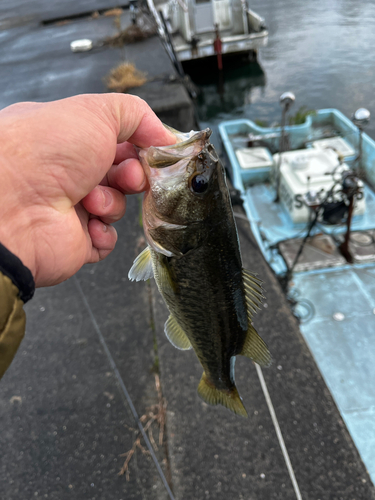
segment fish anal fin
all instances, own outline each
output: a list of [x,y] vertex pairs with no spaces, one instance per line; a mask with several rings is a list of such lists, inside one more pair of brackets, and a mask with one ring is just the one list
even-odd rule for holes
[[128,278],[133,281],[133,280],[138,281],[145,280],[152,278],[154,275],[152,264],[152,259],[151,254],[150,247],[147,246],[138,256],[135,260],[128,274]]
[[240,354],[249,358],[261,366],[267,367],[271,365],[272,361],[272,357],[266,344],[259,335],[253,326],[250,323],[245,340],[243,348]]
[[179,349],[184,350],[188,350],[192,348],[192,346],[186,334],[177,322],[174,316],[171,314],[165,324],[164,330],[167,337],[173,346]]
[[210,381],[204,372],[202,376],[201,380],[198,386],[198,395],[208,404],[212,405],[216,405],[220,404],[222,405],[236,414],[244,417],[248,417],[248,415],[237,389],[235,386],[229,391],[220,390],[215,387]]

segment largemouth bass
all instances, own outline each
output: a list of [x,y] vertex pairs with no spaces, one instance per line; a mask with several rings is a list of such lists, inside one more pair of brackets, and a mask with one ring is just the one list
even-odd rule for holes
[[263,366],[268,366],[271,361],[269,350],[252,325],[253,314],[259,309],[263,295],[260,281],[256,275],[243,269],[237,232],[225,177],[225,171],[209,139],[212,131],[206,130],[184,134],[174,131],[178,143],[168,147],[153,147],[138,150],[139,157],[149,182],[149,189],[145,194],[143,205],[143,225],[148,246],[136,259],[129,273],[129,279],[140,281],[154,277],[160,292],[171,314],[165,324],[165,334],[175,347],[185,350],[193,348],[204,370],[197,392],[206,403],[213,405],[221,404],[239,415],[248,416],[235,384],[234,366],[236,355],[244,355]]

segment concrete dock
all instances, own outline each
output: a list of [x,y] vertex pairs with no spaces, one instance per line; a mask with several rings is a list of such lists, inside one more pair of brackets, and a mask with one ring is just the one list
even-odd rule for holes
[[[374,488],[329,392],[304,341],[279,285],[260,253],[246,221],[238,218],[238,229],[245,268],[257,272],[263,280],[267,298],[262,310],[255,318],[255,325],[269,346],[274,358],[273,366],[260,372],[248,359],[239,357],[236,366],[236,379],[249,415],[248,420],[237,417],[221,407],[210,407],[201,401],[196,392],[202,370],[193,352],[176,351],[163,334],[167,311],[153,283],[130,283],[127,275],[134,259],[145,246],[141,217],[141,197],[130,196],[126,215],[116,226],[119,236],[116,248],[106,260],[98,264],[85,266],[76,276],[56,287],[40,289],[26,306],[27,332],[16,358],[0,383],[0,498],[6,500],[45,498],[56,500],[161,500],[174,498],[178,500],[269,500],[364,500],[375,499]],[[145,99],[165,122],[186,131],[194,126],[195,115],[188,93],[180,82],[171,83],[172,65],[156,36],[122,48],[99,47],[87,53],[72,53],[69,45],[72,40],[88,37],[96,43],[115,33],[114,18],[100,15],[94,19],[88,14],[117,6],[102,0],[12,2],[7,0],[0,4],[0,108],[24,100],[48,101],[80,93],[106,91],[102,78],[123,60],[134,62],[137,68],[148,73],[150,82],[130,92]],[[166,423],[162,445],[158,443],[160,426],[153,422],[150,450],[140,432],[161,406],[157,386],[158,376],[166,403]],[[129,464],[129,474],[118,475],[126,459],[125,455],[141,437]],[[122,27],[130,20],[126,10],[121,17]]]

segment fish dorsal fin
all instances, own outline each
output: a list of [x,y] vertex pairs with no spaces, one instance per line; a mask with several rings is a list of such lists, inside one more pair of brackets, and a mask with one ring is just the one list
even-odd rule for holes
[[272,363],[272,358],[267,346],[257,332],[252,324],[252,316],[259,310],[264,297],[262,287],[262,281],[254,274],[248,271],[244,270],[242,271],[247,306],[248,326],[247,334],[243,348],[240,354],[245,356],[251,359],[258,364],[262,366],[268,366]]
[[243,281],[245,292],[248,314],[250,317],[259,310],[263,299],[264,298],[262,286],[261,287],[262,282],[256,275],[244,269],[243,268],[242,273]]
[[152,260],[150,248],[148,245],[138,256],[134,261],[133,265],[130,270],[128,274],[129,279],[133,281],[133,280],[137,281],[146,280],[153,277],[154,275],[152,264]]
[[165,324],[164,330],[167,337],[173,346],[179,349],[184,350],[188,350],[192,348],[192,346],[186,334],[176,321],[175,317],[171,314]]
[[205,371],[202,376],[201,380],[198,386],[198,395],[208,404],[212,405],[216,405],[220,404],[232,411],[236,414],[241,416],[248,417],[247,413],[237,389],[234,385],[230,391],[226,390],[220,390],[215,387],[210,381],[207,376]]

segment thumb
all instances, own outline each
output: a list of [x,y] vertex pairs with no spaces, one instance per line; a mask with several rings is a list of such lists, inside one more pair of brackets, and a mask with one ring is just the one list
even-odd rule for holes
[[176,137],[170,131],[165,128],[160,120],[145,101],[135,96],[123,94],[103,94],[99,96],[103,101],[103,107],[107,112],[108,116],[116,130],[117,142],[120,143],[128,141],[139,147],[160,146],[170,145],[176,143]]

